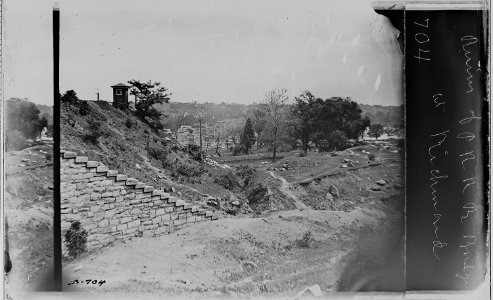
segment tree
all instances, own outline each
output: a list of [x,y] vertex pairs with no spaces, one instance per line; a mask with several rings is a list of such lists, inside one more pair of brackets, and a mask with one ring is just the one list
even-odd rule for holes
[[131,80],[127,82],[131,85],[130,94],[136,96],[135,105],[136,113],[140,118],[148,123],[156,129],[160,129],[164,126],[160,123],[161,112],[157,110],[154,106],[156,104],[168,103],[170,99],[171,93],[168,93],[168,89],[160,86],[161,82],[142,82],[138,80]]
[[[247,116],[251,119],[254,130],[257,134],[259,136],[261,135],[263,130],[264,130],[266,123],[266,117],[265,113],[266,109],[264,104],[258,104],[260,105],[256,105],[253,109],[251,109],[247,112]],[[258,139],[257,140],[257,150],[259,149],[260,145],[260,143]]]
[[255,132],[250,118],[249,117],[246,121],[242,136],[241,135],[241,140],[240,144],[242,144],[243,145],[245,150],[245,154],[248,154],[251,148],[255,142]]
[[294,133],[297,138],[301,140],[302,144],[302,148],[305,156],[307,155],[308,148],[311,136],[313,132],[312,128],[313,124],[312,124],[314,113],[313,109],[315,105],[315,97],[308,91],[306,91],[298,97],[295,98],[296,103],[294,105],[291,113],[295,120],[294,124]]
[[[48,120],[44,117],[40,117],[40,111],[35,104],[30,102],[27,100],[14,98],[6,101],[6,133],[17,131],[22,133],[23,136],[27,139],[35,139],[39,137],[43,129],[48,126]],[[19,141],[15,143],[19,146]]]
[[61,96],[61,101],[64,102],[74,102],[79,100],[75,91],[73,90],[68,90],[63,94],[65,95]]
[[368,134],[370,137],[374,137],[376,141],[383,133],[383,125],[379,124],[371,124],[370,127]]
[[286,120],[287,104],[288,98],[286,94],[288,90],[284,89],[276,89],[266,93],[263,103],[262,108],[265,114],[265,127],[261,135],[262,140],[267,144],[272,151],[272,157],[275,161],[277,151],[282,142],[286,127]]
[[315,101],[313,109],[314,114],[312,128],[313,140],[318,147],[323,141],[328,141],[329,137],[334,131],[338,130],[344,133],[345,137],[349,139],[357,139],[370,121],[362,117],[362,112],[357,103],[348,98],[333,97],[325,100],[318,98]]

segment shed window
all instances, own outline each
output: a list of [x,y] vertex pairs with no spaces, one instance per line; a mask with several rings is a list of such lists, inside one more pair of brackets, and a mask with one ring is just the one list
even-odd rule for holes
[[122,89],[116,89],[116,95],[122,95]]

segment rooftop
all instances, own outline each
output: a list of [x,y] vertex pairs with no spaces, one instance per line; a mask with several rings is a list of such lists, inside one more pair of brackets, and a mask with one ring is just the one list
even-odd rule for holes
[[110,87],[118,87],[129,88],[131,87],[122,83],[119,83]]

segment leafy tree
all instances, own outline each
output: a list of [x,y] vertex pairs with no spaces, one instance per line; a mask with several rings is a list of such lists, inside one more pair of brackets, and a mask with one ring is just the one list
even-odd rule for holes
[[315,97],[308,91],[306,91],[298,97],[295,98],[296,103],[294,105],[292,111],[292,115],[296,121],[294,124],[294,133],[297,138],[301,140],[302,144],[302,148],[304,152],[304,156],[308,155],[307,154],[309,144],[313,131],[313,119],[314,113],[313,109],[315,105]]
[[[254,130],[257,134],[259,136],[261,135],[266,125],[266,119],[267,121],[265,110],[266,112],[266,109],[265,104],[260,104],[256,105],[247,112],[247,117],[251,119]],[[257,150],[258,150],[260,146],[260,142],[258,139],[257,141]]]
[[265,117],[265,127],[261,135],[262,140],[267,144],[272,152],[272,157],[275,161],[277,151],[283,140],[283,138],[286,133],[287,105],[288,98],[286,89],[276,89],[266,93],[262,107]]
[[150,81],[146,82],[142,82],[138,80],[131,80],[127,82],[131,85],[130,94],[136,97],[135,107],[137,115],[143,120],[147,122],[156,129],[161,129],[162,125],[160,122],[161,112],[157,110],[154,106],[156,104],[168,103],[170,99],[171,93],[168,93],[168,89],[160,86],[161,82],[154,82]]
[[243,145],[245,150],[245,154],[248,154],[251,148],[255,142],[255,132],[250,118],[249,117],[246,121],[242,136],[241,135],[241,140],[240,144],[242,144]]
[[[14,98],[6,101],[6,132],[7,136],[11,136],[11,141],[13,141],[11,132],[19,131],[25,139],[35,139],[39,137],[43,129],[48,126],[48,120],[44,117],[40,117],[40,112],[36,105],[24,99],[18,99]],[[14,144],[18,146],[22,144],[18,139]]]
[[61,101],[64,102],[74,102],[79,100],[75,91],[73,90],[68,90],[63,94],[65,95],[61,96]]
[[371,124],[370,127],[368,134],[370,137],[374,137],[376,141],[383,133],[383,125],[379,124]]
[[319,98],[316,99],[313,109],[314,112],[312,129],[313,133],[313,140],[319,147],[320,142],[327,141],[331,133],[337,130],[343,132],[347,139],[357,139],[368,123],[370,121],[362,117],[362,112],[357,103],[348,98],[333,97],[329,99],[323,100]]

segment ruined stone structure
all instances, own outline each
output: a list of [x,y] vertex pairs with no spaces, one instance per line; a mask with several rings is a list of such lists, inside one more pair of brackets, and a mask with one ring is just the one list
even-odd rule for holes
[[[80,221],[81,227],[88,232],[87,245],[87,250],[97,249],[119,240],[126,240],[138,236],[156,236],[169,233],[186,224],[218,219],[213,213],[187,203],[165,192],[114,171],[96,161],[89,161],[87,157],[77,156],[76,152],[70,152],[61,150],[61,206],[62,234],[68,229],[73,221]],[[66,253],[66,245],[63,241],[63,252]]]

